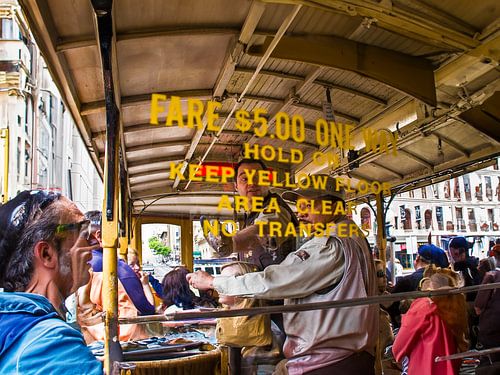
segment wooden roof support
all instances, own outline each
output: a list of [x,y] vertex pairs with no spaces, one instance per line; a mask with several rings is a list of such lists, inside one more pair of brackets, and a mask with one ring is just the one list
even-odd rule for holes
[[[412,56],[378,47],[356,42],[338,37],[294,37],[284,36],[271,55],[274,58],[290,60],[342,69],[356,72],[400,90],[433,106],[437,105],[433,68],[430,62],[425,59]],[[256,45],[250,48],[248,54],[255,56],[262,56],[272,40],[267,37],[263,45]]]
[[[316,79],[311,83],[318,85],[351,94],[371,101],[379,105],[387,106],[387,100],[383,99],[359,90],[344,86],[333,83],[325,80]],[[304,81],[306,78],[305,76],[297,75],[274,71],[268,70],[261,70],[259,74],[265,75],[272,76],[284,79],[300,81]],[[237,67],[234,72],[244,73],[248,73],[250,74],[254,72],[254,69],[248,68]]]
[[[470,32],[464,32],[463,26],[455,25],[452,27],[448,26],[450,17],[447,14],[448,22],[443,22],[435,21],[425,13],[418,13],[411,9],[407,9],[391,4],[388,10],[382,3],[354,0],[264,0],[265,2],[276,3],[301,4],[321,9],[327,11],[344,14],[355,17],[365,17],[374,21],[378,26],[401,35],[432,45],[442,48],[464,50],[475,48],[479,43]],[[443,12],[437,16],[445,17]]]
[[492,96],[479,106],[468,110],[462,113],[459,117],[464,120],[473,127],[494,140],[500,143],[500,91],[496,91]]
[[[116,42],[153,37],[185,36],[210,35],[237,35],[239,31],[237,28],[231,27],[218,27],[199,25],[200,26],[180,27],[161,27],[150,29],[140,30],[136,30],[132,32],[122,32],[116,34]],[[62,52],[73,49],[91,47],[97,47],[97,42],[93,36],[80,36],[76,38],[65,38],[59,41],[56,46],[56,52]]]

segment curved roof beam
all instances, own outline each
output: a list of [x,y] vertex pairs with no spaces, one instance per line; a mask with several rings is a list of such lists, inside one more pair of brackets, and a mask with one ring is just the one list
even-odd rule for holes
[[[274,50],[270,57],[295,61],[353,71],[359,74],[364,75],[402,91],[434,107],[437,103],[433,68],[431,63],[425,59],[412,56],[382,48],[361,43],[338,37],[294,37],[284,36]],[[252,46],[247,53],[254,56],[262,56],[271,42],[271,38],[266,38],[264,44]]]
[[[312,84],[316,84],[321,86],[330,88],[358,96],[371,101],[379,105],[387,106],[387,100],[356,89],[355,89],[324,80],[317,79],[312,82]],[[295,80],[301,82],[305,81],[306,77],[305,76],[297,75],[274,71],[268,70],[261,70],[259,74],[277,77],[283,79]],[[234,72],[241,73],[247,73],[252,74],[255,69],[253,68],[247,68],[237,67]]]
[[[191,36],[202,35],[238,35],[240,29],[233,27],[226,27],[200,26],[181,26],[173,28],[171,27],[162,27],[151,29],[139,30],[128,32],[118,32],[116,35],[116,41],[119,42],[127,40],[167,36],[182,36],[187,35]],[[77,37],[61,39],[56,46],[56,52],[62,52],[72,49],[89,47],[97,45],[96,39],[92,36],[81,36]]]

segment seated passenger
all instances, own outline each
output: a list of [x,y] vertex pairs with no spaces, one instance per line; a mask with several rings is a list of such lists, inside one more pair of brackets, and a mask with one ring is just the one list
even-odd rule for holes
[[[258,373],[258,363],[277,364],[282,358],[281,353],[281,349],[283,342],[278,338],[273,339],[271,327],[271,320],[269,315],[257,315],[255,316],[243,316],[224,318],[219,318],[217,321],[216,333],[217,341],[221,344],[236,347],[241,347],[242,365],[240,370],[242,374],[254,374]],[[219,302],[227,309],[237,309],[267,306],[264,300],[224,295],[219,295]],[[233,262],[225,265],[221,268],[221,276],[240,276],[252,272],[258,271],[258,267],[250,263],[242,262]],[[276,325],[276,331],[280,332]]]
[[[436,356],[448,356],[468,349],[468,342],[467,307],[464,295],[460,294],[415,299],[407,313],[403,315],[401,327],[397,335],[392,349],[396,360],[400,361],[405,357],[409,357],[408,375],[417,375],[421,374],[432,375],[458,375],[461,360],[435,362]],[[456,287],[459,282],[458,274],[448,269],[435,268],[432,264],[425,270],[422,290],[433,290]]]
[[186,276],[190,271],[181,265],[165,275],[162,281],[163,291],[162,301],[163,299],[162,310],[167,313],[179,310],[185,310],[194,309],[202,307],[216,307],[217,303],[209,294],[205,294],[199,297],[194,294],[187,281]]
[[[95,324],[95,315],[103,311],[102,291],[103,275],[103,252],[101,238],[101,211],[92,211],[85,214],[91,223],[91,234],[92,240],[99,244],[100,248],[92,251],[92,257],[90,264],[92,269],[90,282],[78,291],[78,320],[87,343],[104,339],[104,326],[101,322]],[[118,279],[118,317],[135,317],[139,315],[150,315],[155,313],[154,300],[147,278],[140,280],[132,269],[128,266],[124,260],[119,258],[117,267]],[[126,324],[128,325],[120,325],[120,340],[124,341],[148,337],[144,325]]]
[[127,260],[130,267],[136,274],[140,279],[147,276],[149,284],[154,291],[155,295],[155,306],[156,304],[156,299],[161,300],[163,289],[160,281],[155,278],[150,274],[141,272],[141,268],[139,263],[139,259],[137,253],[134,249],[129,248],[127,254]]
[[66,198],[52,192],[36,191],[23,191],[0,208],[0,287],[6,291],[0,293],[0,374],[102,374],[102,367],[86,346],[82,334],[68,325],[64,320],[65,313],[64,299],[89,280],[88,265],[93,247],[87,243],[88,223],[75,204]]

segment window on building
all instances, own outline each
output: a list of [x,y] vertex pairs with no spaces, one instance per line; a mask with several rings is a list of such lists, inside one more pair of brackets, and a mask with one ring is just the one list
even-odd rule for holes
[[487,209],[488,221],[490,231],[491,230],[493,230],[495,222],[494,214],[494,210],[492,209]]
[[409,193],[409,198],[414,198],[414,190],[410,190]]
[[475,217],[475,213],[473,208],[469,208],[467,209],[468,213],[469,229],[469,230],[474,232],[477,231],[477,225]]
[[493,197],[492,185],[491,178],[490,176],[485,176],[485,188],[486,198],[490,201],[492,201]]
[[5,39],[10,40],[15,39],[14,36],[14,21],[10,18],[2,18],[0,24],[0,34],[2,39]]
[[57,114],[56,109],[55,105],[56,107],[57,100],[51,95],[49,95],[49,103],[50,107],[49,116],[49,120],[50,124],[54,124],[56,120]]
[[25,166],[24,175],[26,178],[29,177],[30,167],[30,161],[31,157],[30,152],[30,148],[29,144],[26,143],[25,146]]
[[39,187],[46,188],[48,184],[48,173],[47,166],[42,164],[40,164],[38,174],[38,183]]
[[365,207],[361,209],[361,225],[362,229],[371,229],[371,213],[369,209]]
[[446,224],[446,230],[449,231],[454,231],[455,229],[454,230],[454,225],[452,221],[447,221]]
[[421,194],[423,199],[427,199],[427,194],[426,187],[422,187],[424,188],[421,188]]
[[45,127],[41,125],[40,130],[40,150],[44,156],[48,158],[49,148],[49,134]]
[[451,189],[450,186],[450,181],[448,180],[449,181],[445,181],[444,188],[444,197],[445,199],[449,199],[451,195],[450,194]]
[[436,219],[438,226],[438,230],[444,230],[444,225],[443,212],[443,208],[441,207],[436,207]]
[[415,206],[415,215],[416,219],[417,229],[421,229],[421,215],[420,206]]
[[465,222],[463,218],[463,209],[460,207],[456,207],[455,209],[457,226],[457,230],[460,231],[464,231],[466,230],[465,226]]
[[17,168],[17,172],[18,176],[19,176],[21,172],[22,156],[22,144],[21,139],[22,138],[18,137],[17,151],[16,160]]
[[479,184],[479,185],[475,187],[475,196],[478,201],[482,201],[483,200],[482,183]]
[[408,230],[412,229],[412,220],[411,213],[410,209],[406,208],[405,211],[405,219],[403,223],[403,228],[406,230]]
[[432,210],[429,209],[425,211],[424,215],[425,225],[425,229],[432,229]]
[[438,185],[431,185],[433,192],[435,198],[438,199],[439,199],[439,190]]
[[465,175],[463,176],[463,180],[464,188],[465,198],[467,201],[471,201],[471,191],[470,180],[469,175]]
[[454,198],[457,198],[459,200],[461,199],[460,190],[460,186],[458,177],[457,176],[454,180]]
[[500,201],[500,177],[499,175],[498,180],[496,191],[497,200]]
[[27,96],[25,100],[25,116],[24,127],[25,133],[29,136],[31,136],[32,123],[33,119],[33,102],[31,97]]

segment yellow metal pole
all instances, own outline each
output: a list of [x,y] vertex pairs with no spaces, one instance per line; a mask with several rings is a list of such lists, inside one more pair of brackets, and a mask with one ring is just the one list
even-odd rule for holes
[[379,250],[379,259],[383,262],[384,270],[386,265],[386,245],[387,245],[385,229],[384,201],[382,193],[376,194],[376,211],[377,231],[376,235],[377,239],[377,246]]
[[193,230],[192,223],[190,219],[182,219],[181,224],[181,263],[185,265],[189,270],[193,271]]
[[[112,365],[109,353],[120,350],[115,346],[119,344],[118,311],[117,294],[118,287],[117,270],[118,223],[118,194],[119,184],[116,183],[114,194],[114,207],[112,220],[108,220],[106,214],[103,214],[102,227],[103,251],[104,256],[103,267],[103,306],[105,313],[105,331],[106,335],[105,344],[105,354],[106,352],[104,367],[108,374],[112,374]],[[104,176],[105,198],[107,195],[107,170],[109,167],[110,158],[114,157],[115,161],[115,166],[118,159],[118,152],[113,155],[109,155],[106,151],[106,156]],[[106,213],[106,199],[104,199],[103,209],[103,213]],[[115,181],[117,181],[118,175],[118,171],[115,167]]]
[[132,217],[132,225],[131,242],[133,249],[137,252],[137,256],[140,263],[141,265],[142,263],[142,247],[141,224],[142,220],[141,219],[136,217]]
[[7,202],[9,197],[8,192],[9,170],[9,130],[10,129],[6,128],[1,130],[1,136],[4,140],[4,176],[2,190],[2,198],[3,196],[2,202],[5,203]]

